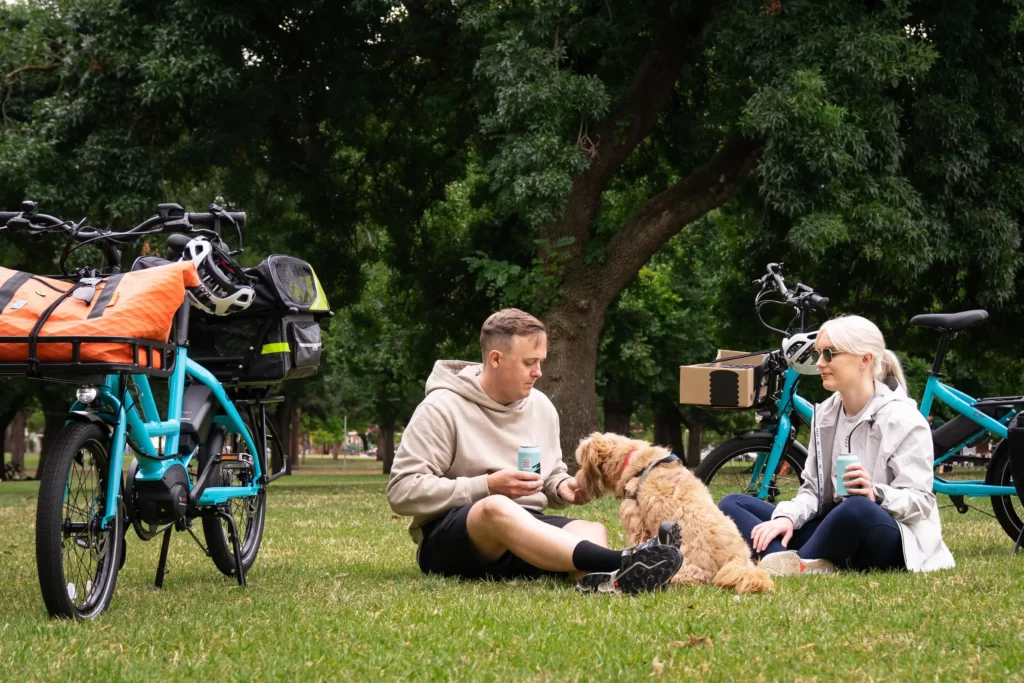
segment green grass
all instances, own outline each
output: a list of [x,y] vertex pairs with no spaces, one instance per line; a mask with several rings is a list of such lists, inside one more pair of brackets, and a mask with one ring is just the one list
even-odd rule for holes
[[[704,586],[636,597],[579,595],[564,581],[469,583],[419,575],[404,519],[392,515],[383,496],[385,480],[381,475],[305,475],[281,479],[271,486],[265,543],[244,591],[218,572],[187,535],[175,535],[171,544],[170,569],[163,591],[151,591],[159,542],[143,543],[129,532],[128,555],[110,610],[94,622],[78,624],[48,620],[39,594],[34,561],[35,482],[0,483],[0,578],[0,678],[7,680],[108,679],[497,680],[643,680],[658,672],[669,679],[718,680],[1021,679],[1024,650],[1024,556],[1010,557],[1011,543],[994,520],[975,511],[963,516],[944,508],[945,536],[959,563],[955,570],[926,575],[895,573],[779,580],[773,594],[741,597]],[[623,543],[614,499],[573,510],[575,515],[607,523],[615,544]]]

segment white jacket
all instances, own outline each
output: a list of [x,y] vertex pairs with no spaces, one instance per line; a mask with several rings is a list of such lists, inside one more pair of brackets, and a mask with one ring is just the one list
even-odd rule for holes
[[[917,404],[900,387],[894,391],[876,380],[874,396],[851,430],[849,447],[841,450],[856,454],[871,477],[876,498],[882,506],[898,523],[901,534],[905,564],[911,571],[931,571],[955,566],[954,558],[941,538],[941,523],[933,487],[933,447],[930,426],[917,409]],[[840,395],[836,393],[815,408],[812,423],[812,438],[799,492],[795,498],[778,504],[772,518],[787,516],[798,530],[810,520],[827,514],[840,500],[835,495],[836,448],[832,447],[842,403]]]

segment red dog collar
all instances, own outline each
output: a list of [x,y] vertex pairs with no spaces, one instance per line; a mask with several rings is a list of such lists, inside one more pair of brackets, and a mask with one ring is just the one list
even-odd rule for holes
[[624,472],[628,466],[633,455],[639,452],[639,448],[633,450],[628,453],[623,466],[622,471]]

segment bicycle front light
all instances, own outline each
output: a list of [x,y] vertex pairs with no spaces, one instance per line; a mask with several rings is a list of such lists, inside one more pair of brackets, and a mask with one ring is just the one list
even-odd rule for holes
[[76,399],[85,406],[91,403],[97,398],[98,392],[96,387],[92,385],[83,385],[76,390]]

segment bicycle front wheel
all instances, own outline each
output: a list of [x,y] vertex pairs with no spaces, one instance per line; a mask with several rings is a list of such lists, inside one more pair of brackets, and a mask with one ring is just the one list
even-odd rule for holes
[[800,485],[806,455],[792,443],[781,458],[776,473],[755,472],[755,467],[765,460],[772,447],[772,440],[770,436],[749,438],[735,438],[721,444],[713,450],[701,462],[694,473],[710,490],[716,502],[733,492],[756,496],[765,477],[769,477],[768,495],[765,501],[774,504],[795,497]]
[[[995,496],[991,497],[994,514],[1005,532],[1006,532],[1015,543],[1021,536],[1024,526],[1024,505],[1016,495],[1009,496]],[[986,472],[985,481],[986,485],[1005,486],[1014,486],[1013,481],[1007,441],[1003,440],[1000,444],[993,455]]]
[[36,549],[37,567],[42,595],[49,614],[54,617],[85,620],[94,618],[107,608],[112,598],[122,559],[124,536],[123,520],[119,510],[110,524],[104,527],[103,520],[107,506],[107,484],[110,464],[109,435],[102,427],[90,423],[72,422],[62,429],[47,457],[42,472],[36,519]]

